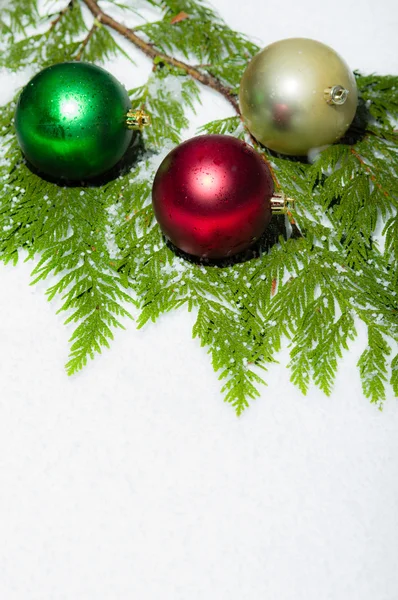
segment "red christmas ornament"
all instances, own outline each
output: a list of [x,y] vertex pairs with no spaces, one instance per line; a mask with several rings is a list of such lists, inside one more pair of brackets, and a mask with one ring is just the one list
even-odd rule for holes
[[211,258],[223,258],[234,254],[248,247],[261,236],[271,218],[271,199],[273,192],[273,180],[265,161],[247,144],[231,136],[221,135],[203,135],[188,140],[171,151],[162,162],[155,176],[152,193],[153,206],[156,218],[165,236],[178,248],[192,255]]

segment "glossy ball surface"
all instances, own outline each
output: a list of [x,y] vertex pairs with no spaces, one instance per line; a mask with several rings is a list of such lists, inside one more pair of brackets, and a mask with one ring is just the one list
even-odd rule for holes
[[15,118],[16,133],[19,144],[27,160],[40,171],[55,178],[63,178],[74,180],[90,178],[105,172],[115,165],[125,152],[132,138],[132,131],[128,130],[125,124],[125,116],[131,105],[128,95],[124,87],[107,71],[92,64],[77,62],[66,62],[49,67],[38,73],[24,88],[17,103]]
[[[239,98],[242,115],[249,130],[256,139],[264,145],[277,152],[292,155],[306,155],[310,149],[333,143],[343,135],[353,120],[357,106],[357,89],[354,75],[341,57],[331,48],[317,41],[304,38],[292,38],[273,43],[258,53],[248,65],[241,80]],[[342,105],[329,104],[325,98],[325,90],[340,85],[349,92],[346,100]]]
[[177,247],[187,253],[198,257],[219,258],[227,257],[247,248],[262,235],[271,218],[271,208],[270,199],[273,193],[273,180],[267,165],[260,155],[245,143],[231,136],[221,135],[205,135],[192,138],[172,150],[161,163],[154,180],[152,195],[155,216],[165,236]]

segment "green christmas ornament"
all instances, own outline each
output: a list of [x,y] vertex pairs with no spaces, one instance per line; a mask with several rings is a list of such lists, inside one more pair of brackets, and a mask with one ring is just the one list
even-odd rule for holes
[[125,88],[107,71],[95,65],[81,62],[65,62],[48,67],[40,72],[26,85],[21,94],[16,108],[15,119],[16,133],[19,145],[28,161],[41,172],[56,178],[64,178],[70,180],[88,179],[106,172],[118,162],[125,152],[132,138],[132,130],[146,123],[147,118],[142,111],[131,112],[131,103]]

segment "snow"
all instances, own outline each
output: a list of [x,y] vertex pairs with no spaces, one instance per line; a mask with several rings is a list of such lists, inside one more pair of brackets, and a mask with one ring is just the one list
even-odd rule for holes
[[[22,262],[17,266],[0,266],[0,599],[7,600],[264,600],[396,600],[398,596],[398,407],[391,391],[381,413],[362,396],[356,362],[367,341],[364,328],[359,324],[357,339],[343,359],[332,397],[328,398],[313,388],[305,398],[289,381],[287,347],[280,350],[280,364],[270,365],[262,395],[239,420],[221,398],[219,382],[204,348],[190,338],[195,315],[182,308],[137,331],[133,323],[125,322],[128,331],[116,331],[113,345],[76,377],[68,378],[64,371],[72,325],[63,326],[64,316],[55,314],[61,302],[47,303],[44,283],[29,287],[32,264]],[[234,4],[227,0],[212,0],[230,25],[262,40],[264,44],[292,35],[313,37],[334,46],[353,67],[364,71],[397,72],[396,6],[390,2],[352,4],[338,0],[316,9],[311,0],[268,4],[255,0]],[[192,119],[188,137],[206,120],[233,114],[223,99],[206,90],[198,116]],[[121,62],[106,66],[128,86],[139,85],[151,68],[145,59],[140,68]],[[1,102],[11,98],[16,88],[28,79],[2,74]]]

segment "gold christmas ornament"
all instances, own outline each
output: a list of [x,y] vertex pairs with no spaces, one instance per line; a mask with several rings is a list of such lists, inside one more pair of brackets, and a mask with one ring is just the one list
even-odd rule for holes
[[342,137],[352,122],[357,108],[357,88],[354,75],[341,57],[330,47],[320,42],[305,38],[290,38],[273,43],[261,51],[251,60],[242,77],[239,96],[240,108],[245,122],[250,132],[260,143],[279,153],[293,155],[306,155],[311,149],[333,143]]

